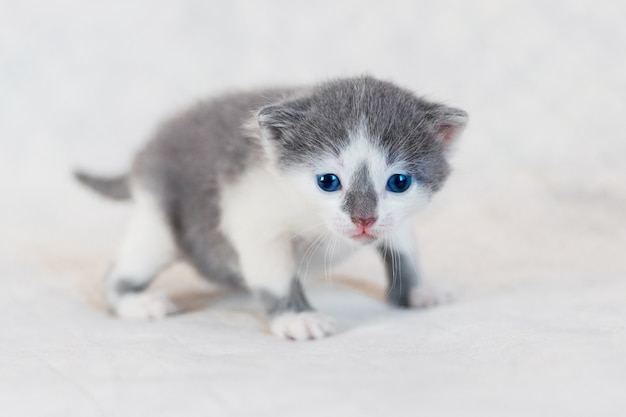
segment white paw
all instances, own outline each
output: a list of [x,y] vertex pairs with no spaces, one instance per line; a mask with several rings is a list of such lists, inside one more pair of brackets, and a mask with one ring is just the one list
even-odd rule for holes
[[162,294],[142,293],[140,294],[127,294],[121,297],[116,304],[115,308],[115,312],[119,317],[133,319],[145,320],[156,319],[160,319],[177,312],[177,307],[169,298]]
[[275,335],[294,340],[305,340],[322,338],[331,334],[334,332],[335,323],[333,319],[327,316],[314,312],[302,312],[300,313],[284,313],[271,320],[270,327],[270,331]]
[[438,290],[425,286],[420,286],[420,287],[413,289],[410,295],[410,305],[414,308],[426,308],[449,303],[452,301],[452,297],[450,293]]

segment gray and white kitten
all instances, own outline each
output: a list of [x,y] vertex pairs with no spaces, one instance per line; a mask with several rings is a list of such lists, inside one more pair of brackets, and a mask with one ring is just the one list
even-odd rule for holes
[[403,307],[420,307],[437,302],[420,287],[413,246],[411,218],[443,184],[449,172],[448,152],[468,121],[464,111],[427,101],[391,83],[367,77],[332,80],[310,88],[274,89],[223,95],[201,103],[163,124],[137,157],[128,176],[107,179],[77,172],[78,179],[102,194],[117,199],[133,199],[134,206],[128,230],[106,280],[106,296],[111,311],[120,317],[157,318],[176,312],[176,306],[165,297],[143,292],[163,268],[180,257],[188,261],[204,276],[213,281],[244,286],[256,292],[266,309],[271,333],[296,340],[321,338],[333,332],[332,319],[315,312],[307,300],[301,282],[304,262],[310,274],[323,271],[329,250],[335,262],[362,245],[375,245],[386,267],[389,303]]

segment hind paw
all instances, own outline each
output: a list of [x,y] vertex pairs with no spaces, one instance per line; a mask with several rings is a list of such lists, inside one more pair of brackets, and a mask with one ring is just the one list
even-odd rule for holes
[[127,294],[122,296],[117,302],[113,309],[116,315],[122,318],[144,320],[161,319],[169,315],[175,314],[178,310],[175,304],[166,296],[162,294],[142,293],[140,294]]

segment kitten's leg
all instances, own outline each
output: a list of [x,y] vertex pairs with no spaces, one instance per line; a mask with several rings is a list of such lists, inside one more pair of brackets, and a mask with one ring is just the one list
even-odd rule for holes
[[330,318],[314,311],[306,298],[300,280],[293,278],[287,293],[282,295],[271,293],[266,290],[260,290],[259,293],[260,298],[265,307],[270,320],[270,329],[273,334],[295,340],[318,339],[333,333],[334,327],[334,321]]
[[134,205],[130,223],[116,258],[106,278],[106,293],[108,305],[111,312],[121,317],[139,319],[149,319],[160,318],[176,312],[176,307],[166,296],[158,294],[149,294],[143,292],[162,269],[176,258],[176,247],[171,230],[166,222],[165,215],[153,196],[143,192],[134,192]]
[[280,242],[273,244],[255,244],[249,239],[245,245],[238,245],[241,267],[247,283],[258,295],[266,310],[270,323],[270,331],[276,335],[295,340],[318,339],[333,333],[333,320],[328,317],[314,311],[306,298],[301,283],[295,275],[295,263],[289,242]]
[[378,250],[384,262],[388,282],[387,299],[390,304],[401,307],[425,308],[449,301],[449,296],[439,292],[424,284],[421,279],[418,266],[414,239],[411,228],[404,228],[387,242],[379,246]]

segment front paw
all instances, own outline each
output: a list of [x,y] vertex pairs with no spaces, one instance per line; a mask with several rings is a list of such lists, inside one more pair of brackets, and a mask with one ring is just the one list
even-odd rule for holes
[[308,311],[299,313],[289,312],[281,314],[271,319],[270,326],[270,331],[275,335],[289,339],[300,341],[301,340],[311,340],[323,338],[334,333],[335,323],[333,319],[320,313]]
[[409,306],[413,308],[427,308],[450,303],[452,300],[452,295],[448,292],[439,290],[426,286],[420,286],[411,290],[409,297]]

